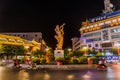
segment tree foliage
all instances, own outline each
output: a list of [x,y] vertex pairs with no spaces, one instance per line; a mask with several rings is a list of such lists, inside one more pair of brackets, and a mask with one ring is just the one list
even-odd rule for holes
[[118,55],[118,49],[116,48],[112,48],[112,51],[114,55]]
[[18,55],[24,55],[25,51],[25,50],[24,46],[20,45],[14,45],[6,44],[2,44],[0,48],[1,53],[2,51],[2,56],[7,56],[7,60],[9,55],[10,56],[13,57],[11,56],[16,56],[16,59]]
[[35,56],[39,57],[39,58],[45,55],[45,54],[46,53],[41,50],[37,50],[35,51],[34,51],[31,53]]
[[90,55],[94,55],[93,56],[97,54],[97,52],[94,48],[92,49],[88,49],[88,52],[86,52]]
[[74,56],[78,57],[83,56],[84,52],[81,50],[77,50],[73,52],[73,56]]
[[98,56],[103,56],[101,52],[99,52],[95,55]]
[[4,44],[3,46],[2,44],[2,49],[5,54],[8,55],[23,55],[25,51],[25,50],[24,46],[20,45],[12,45]]

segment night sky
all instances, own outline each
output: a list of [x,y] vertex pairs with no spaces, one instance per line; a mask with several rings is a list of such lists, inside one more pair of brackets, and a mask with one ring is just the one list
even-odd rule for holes
[[[90,18],[94,17],[99,16],[103,9],[104,9],[103,0],[62,0],[57,0],[53,2],[53,0],[37,0],[39,1],[33,0],[0,0],[0,31],[3,32],[42,32],[43,36],[43,38],[46,42],[48,46],[55,48],[56,44],[56,41],[54,37],[55,33],[54,29],[57,24],[61,25],[62,23],[66,23],[64,31],[65,31],[65,37],[64,48],[71,47],[71,38],[74,37],[79,37],[79,28],[81,27],[81,23],[83,20],[84,22],[86,18]],[[120,0],[112,0],[114,4],[116,4],[117,8],[116,6],[117,9],[119,5],[117,4],[120,4]]]

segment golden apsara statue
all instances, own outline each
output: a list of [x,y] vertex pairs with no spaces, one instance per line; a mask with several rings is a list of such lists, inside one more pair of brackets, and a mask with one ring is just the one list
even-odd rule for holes
[[63,42],[64,38],[64,29],[63,31],[65,23],[64,24],[60,25],[62,26],[56,25],[55,31],[56,33],[55,37],[57,41],[57,46],[56,44],[57,48],[58,49],[62,49],[63,45],[64,40]]

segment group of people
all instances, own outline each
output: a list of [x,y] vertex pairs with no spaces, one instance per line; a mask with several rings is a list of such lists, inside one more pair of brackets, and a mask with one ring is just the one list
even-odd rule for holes
[[[16,68],[21,68],[20,63],[20,61],[18,60],[12,60],[14,61],[14,65],[12,65]],[[27,60],[24,62],[28,65],[29,65],[30,68],[36,68],[36,64],[31,62],[27,62],[29,61]]]

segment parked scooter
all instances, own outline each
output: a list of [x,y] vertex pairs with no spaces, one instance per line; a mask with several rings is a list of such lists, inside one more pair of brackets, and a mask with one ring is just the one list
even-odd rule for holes
[[105,62],[106,64],[105,59],[101,59],[99,62],[99,64],[97,66],[97,70],[107,70],[107,65],[106,67]]
[[19,65],[21,64],[16,60],[14,60],[13,68],[21,69],[23,67]]
[[99,65],[98,63],[97,68],[97,70],[107,70],[107,66],[105,64],[101,64]]

